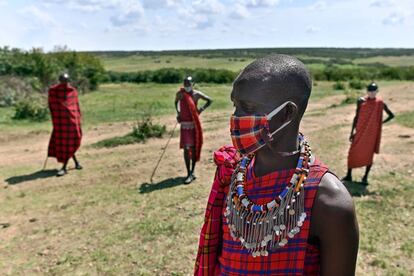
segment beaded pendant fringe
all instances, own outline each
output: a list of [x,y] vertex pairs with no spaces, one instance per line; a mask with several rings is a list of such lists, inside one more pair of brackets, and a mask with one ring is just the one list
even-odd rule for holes
[[[301,155],[297,169],[286,189],[279,195],[276,201],[274,200],[266,204],[259,209],[259,206],[251,203],[243,193],[243,187],[239,184],[244,182],[244,173],[251,158],[245,157],[239,164],[233,174],[229,193],[226,200],[227,206],[224,214],[233,239],[241,241],[241,245],[251,253],[253,257],[262,256],[268,256],[269,251],[286,245],[290,239],[300,232],[300,229],[305,220],[306,216],[304,209],[304,184],[307,175],[311,152],[309,146],[302,136],[300,140],[301,148]],[[303,164],[307,168],[299,166]]]

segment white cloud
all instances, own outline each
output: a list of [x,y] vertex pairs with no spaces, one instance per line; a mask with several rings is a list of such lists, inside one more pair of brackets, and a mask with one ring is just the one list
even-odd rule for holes
[[182,1],[184,0],[142,0],[142,6],[146,9],[161,9],[170,7],[178,5],[184,2]]
[[314,11],[317,10],[315,11],[325,10],[327,7],[327,3],[324,1],[318,1],[316,2],[310,6],[309,5],[309,9]]
[[192,26],[192,27],[196,29],[203,30],[213,26],[213,21],[209,16],[203,15],[196,15],[192,18],[194,22]]
[[[60,5],[64,6],[69,9],[76,10],[84,12],[88,12],[109,11],[112,16],[110,16],[110,21],[114,27],[121,27],[133,25],[137,23],[144,16],[145,12],[143,7],[140,1],[134,0],[47,0],[43,2],[49,5],[53,4],[58,6]],[[174,0],[167,0],[164,2],[169,2]]]
[[115,7],[118,3],[123,1],[111,0],[57,0],[45,0],[41,2],[45,5],[59,5],[67,7],[68,9],[89,12],[99,11],[104,9],[109,8]]
[[277,0],[245,0],[244,3],[246,6],[251,7],[271,7],[276,5],[281,1]]
[[234,9],[230,14],[231,17],[237,19],[243,19],[248,18],[250,14],[246,6],[244,6],[240,4],[236,4],[234,7]]
[[225,7],[220,1],[216,0],[200,0],[192,2],[192,7],[197,14],[201,13],[204,14],[218,14],[222,13],[225,9]]
[[144,14],[144,10],[142,9],[134,9],[136,10],[131,10],[127,12],[123,12],[115,16],[112,16],[110,19],[113,25],[117,27],[121,27],[129,25],[133,25],[133,24],[138,22],[139,18],[140,20]]
[[28,18],[33,19],[39,23],[44,26],[48,26],[49,27],[57,24],[57,23],[53,18],[51,15],[44,11],[33,5],[31,5],[20,10],[21,14]]
[[320,31],[320,29],[314,26],[308,26],[305,31],[307,32],[305,33],[312,34],[316,33]]
[[391,26],[403,24],[405,20],[405,16],[401,14],[394,12],[390,14],[385,18],[384,17],[383,21],[382,21],[384,25],[391,25]]
[[371,8],[372,7],[388,7],[396,5],[394,4],[396,3],[392,0],[375,0],[370,3]]

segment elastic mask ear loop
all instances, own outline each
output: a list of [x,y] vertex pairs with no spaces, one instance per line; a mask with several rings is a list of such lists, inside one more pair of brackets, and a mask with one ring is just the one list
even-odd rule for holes
[[[297,107],[297,106],[294,102],[288,101],[272,112],[268,115],[268,120],[282,110],[287,104],[291,104]],[[278,154],[284,157],[292,156],[298,153],[299,153],[300,150],[299,149],[294,151],[288,152],[278,152]],[[283,124],[277,129],[270,134],[270,136],[272,136],[291,123],[292,119]]]
[[[289,104],[292,104],[296,106],[296,104],[295,103],[291,101],[288,101],[286,102],[274,110],[266,116],[268,121],[270,121],[272,117],[273,117],[278,113],[286,106]],[[289,120],[283,124],[277,129],[271,133],[270,132],[270,136],[272,136],[278,132],[289,124],[290,124],[292,120]]]

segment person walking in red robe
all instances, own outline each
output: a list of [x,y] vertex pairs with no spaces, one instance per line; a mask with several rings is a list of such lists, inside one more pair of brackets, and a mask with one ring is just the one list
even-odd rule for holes
[[69,75],[65,73],[59,76],[59,84],[52,86],[48,92],[48,102],[53,124],[53,129],[48,148],[48,157],[55,157],[59,163],[63,163],[62,168],[57,172],[57,176],[64,176],[67,172],[67,164],[69,159],[73,158],[76,169],[80,170],[82,167],[74,154],[80,147],[82,137],[81,122],[81,115],[78,98],[78,93],[76,89],[69,84]]
[[[189,184],[196,178],[194,174],[195,166],[196,162],[200,160],[201,149],[203,142],[203,138],[202,129],[199,116],[212,102],[211,98],[199,91],[193,89],[193,81],[191,76],[187,76],[183,81],[184,86],[176,93],[175,106],[177,113],[177,121],[181,124],[180,133],[180,148],[184,148],[184,156],[187,172],[187,176],[184,182],[185,184]],[[200,108],[197,107],[199,99],[205,100],[207,102]],[[191,160],[191,166],[189,165]]]
[[[367,96],[359,98],[357,104],[356,115],[353,122],[350,138],[349,139],[351,143],[348,156],[348,171],[346,176],[341,180],[346,181],[352,181],[352,169],[366,166],[366,170],[361,182],[366,185],[368,184],[368,175],[372,166],[373,162],[374,153],[379,153],[382,128],[382,124],[387,122],[394,118],[394,115],[380,97],[377,97],[378,89],[378,85],[374,82],[373,82],[367,86]],[[382,119],[383,110],[387,113],[388,116],[383,122]]]

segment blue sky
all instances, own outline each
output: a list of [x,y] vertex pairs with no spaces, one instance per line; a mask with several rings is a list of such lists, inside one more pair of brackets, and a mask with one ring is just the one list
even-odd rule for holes
[[0,0],[0,46],[7,46],[29,49],[33,47],[41,47],[48,51],[57,45],[79,50],[153,50],[186,49],[241,48],[250,47],[395,47],[414,48],[414,0],[408,0],[281,0],[206,0],[202,1],[172,0],[46,0],[42,1],[26,0]]

